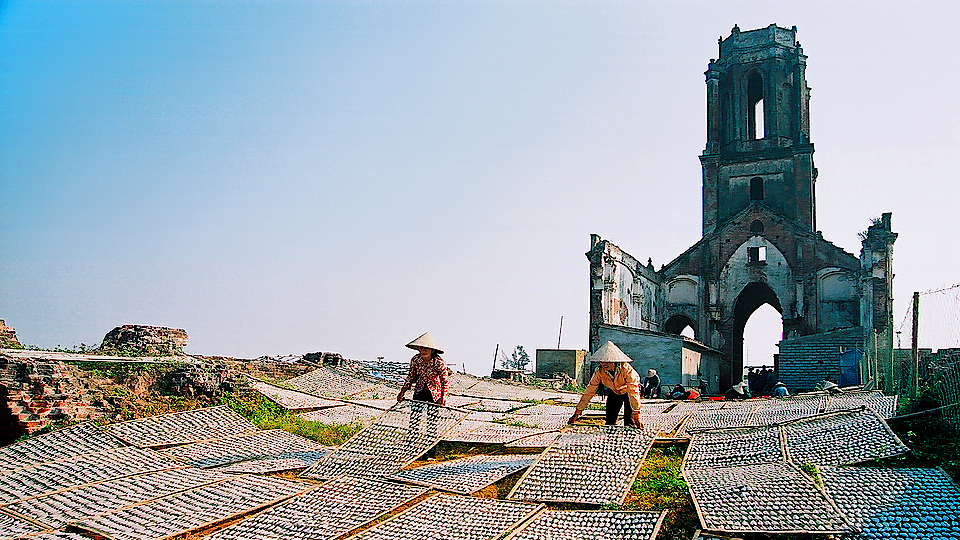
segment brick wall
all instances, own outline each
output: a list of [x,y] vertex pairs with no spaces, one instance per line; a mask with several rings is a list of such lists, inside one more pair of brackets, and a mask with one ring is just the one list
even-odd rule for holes
[[24,433],[33,433],[53,421],[68,418],[79,420],[89,420],[103,415],[106,409],[99,392],[89,387],[85,378],[78,370],[61,362],[48,361],[37,359],[12,359],[0,356],[0,394],[4,399],[3,413],[10,416],[0,423]]
[[788,339],[780,342],[778,371],[779,379],[793,392],[813,389],[817,383],[825,379],[840,383],[840,355],[841,349],[863,348],[863,328],[857,327],[819,334]]

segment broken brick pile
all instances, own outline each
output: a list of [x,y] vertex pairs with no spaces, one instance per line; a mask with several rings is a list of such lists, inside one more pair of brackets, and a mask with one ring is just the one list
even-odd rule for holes
[[186,364],[178,366],[165,373],[161,385],[161,392],[170,395],[188,396],[204,395],[211,396],[226,392],[232,391],[236,385],[238,380],[237,371],[225,363],[212,363],[208,364]]
[[260,380],[267,380],[280,381],[290,379],[304,374],[314,370],[313,366],[307,365],[300,363],[285,363],[254,360],[241,363],[238,368],[248,374]]
[[54,421],[67,417],[80,420],[92,419],[103,415],[106,411],[102,398],[96,390],[89,387],[84,378],[78,370],[61,362],[56,362],[32,359],[13,359],[0,356],[0,395],[5,411],[0,410],[0,414],[9,415],[23,432],[33,433]]
[[118,351],[139,356],[157,356],[181,354],[188,341],[188,336],[185,330],[157,326],[135,325],[125,325],[115,328],[106,334],[100,348],[105,351]]
[[15,329],[6,325],[4,320],[0,318],[0,348],[13,348],[20,349],[24,348],[17,338]]

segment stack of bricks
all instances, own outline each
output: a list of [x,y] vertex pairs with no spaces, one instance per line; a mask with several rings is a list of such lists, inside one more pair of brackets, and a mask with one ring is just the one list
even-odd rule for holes
[[4,320],[0,319],[0,348],[10,348],[23,349],[22,345],[18,340],[15,329],[6,325]]
[[805,391],[814,389],[819,382],[828,379],[836,383],[840,383],[840,356],[843,351],[863,348],[863,328],[857,327],[782,340],[779,345],[779,379],[792,391]]
[[81,420],[88,420],[102,415],[106,410],[97,392],[87,387],[76,369],[61,363],[33,359],[19,360],[0,357],[0,395],[4,396],[6,408],[14,423],[27,433],[33,433],[54,421],[66,418]]

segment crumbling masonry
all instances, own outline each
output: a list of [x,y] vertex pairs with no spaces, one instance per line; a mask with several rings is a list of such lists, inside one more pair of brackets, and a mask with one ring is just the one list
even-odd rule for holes
[[689,326],[700,342],[721,352],[718,384],[722,390],[739,381],[743,368],[743,332],[748,317],[766,303],[782,313],[783,339],[775,368],[781,380],[792,389],[809,389],[825,377],[842,384],[888,383],[892,354],[892,253],[897,234],[891,232],[890,213],[883,214],[863,233],[860,258],[825,240],[816,225],[814,146],[810,140],[809,89],[805,77],[806,57],[796,37],[796,28],[770,27],[742,32],[735,26],[730,36],[719,41],[719,59],[712,59],[705,74],[707,90],[707,142],[702,156],[703,238],[658,271],[593,234],[590,252],[590,350],[600,347],[600,336],[627,335],[630,328],[678,335]]

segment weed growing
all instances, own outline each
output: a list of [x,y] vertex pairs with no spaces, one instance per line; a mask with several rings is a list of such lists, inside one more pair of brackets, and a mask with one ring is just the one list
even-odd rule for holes
[[695,512],[686,483],[680,474],[680,470],[686,445],[669,445],[651,449],[623,505],[619,505],[614,509],[631,510],[668,510],[662,533],[657,538],[672,539],[691,538],[695,529],[699,526],[699,520]]
[[816,464],[807,462],[800,465],[801,471],[811,478],[818,486],[823,486],[823,482]]
[[289,432],[328,446],[336,446],[341,444],[363,428],[360,423],[332,425],[311,421],[281,407],[260,394],[242,394],[236,393],[224,396],[223,403],[249,420],[261,429],[282,429]]
[[928,416],[911,419],[894,421],[890,423],[891,428],[911,450],[906,454],[877,461],[875,465],[882,467],[941,467],[956,481],[960,482],[960,430],[949,422],[938,416]]
[[130,377],[140,375],[149,372],[156,372],[157,377],[171,369],[176,364],[169,363],[161,364],[134,362],[114,362],[92,361],[67,361],[66,364],[72,365],[90,374],[94,377],[102,379],[109,379],[119,384],[125,383]]

